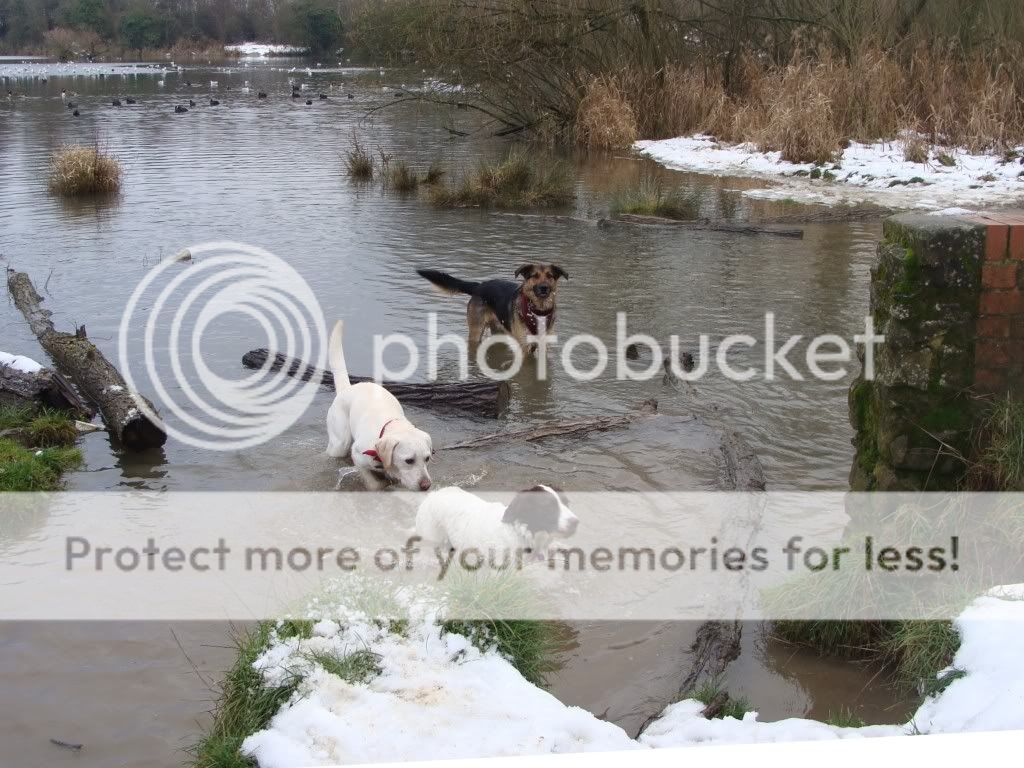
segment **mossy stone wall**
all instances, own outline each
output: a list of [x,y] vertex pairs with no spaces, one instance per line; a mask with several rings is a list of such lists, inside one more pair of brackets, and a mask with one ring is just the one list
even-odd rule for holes
[[874,380],[867,380],[862,374],[850,389],[850,417],[856,433],[856,456],[850,476],[853,490],[944,490],[956,488],[966,468],[961,457],[968,455],[973,427],[978,411],[974,388],[978,320],[983,291],[982,274],[987,238],[987,225],[959,217],[905,214],[886,220],[876,262],[872,269],[870,304],[876,330],[886,341],[876,351]]

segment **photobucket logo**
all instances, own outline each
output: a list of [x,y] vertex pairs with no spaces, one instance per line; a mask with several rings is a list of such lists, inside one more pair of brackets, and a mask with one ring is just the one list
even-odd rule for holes
[[[155,408],[175,417],[171,423],[161,418],[139,397],[136,405],[173,438],[199,448],[224,451],[244,449],[267,442],[288,429],[310,405],[320,383],[289,377],[285,367],[273,372],[268,366],[247,375],[234,376],[235,354],[209,356],[225,363],[221,371],[212,370],[203,352],[204,338],[215,345],[220,338],[228,345],[239,338],[258,340],[257,335],[247,333],[257,328],[272,361],[277,352],[324,367],[326,333],[318,301],[306,281],[282,259],[260,248],[232,242],[211,242],[189,248],[190,262],[165,260],[149,271],[133,292],[122,315],[118,345],[120,366],[131,392],[154,392]],[[142,335],[142,354],[132,347]]]
[[[652,335],[629,332],[627,312],[616,313],[616,336],[612,350],[603,339],[591,334],[575,334],[563,343],[555,334],[527,335],[526,349],[510,335],[492,334],[472,349],[463,334],[439,334],[436,313],[429,313],[427,329],[426,378],[437,380],[443,351],[449,348],[455,351],[460,381],[469,378],[470,358],[487,378],[502,381],[515,377],[532,355],[537,378],[544,380],[548,377],[549,350],[571,380],[587,382],[605,375],[614,360],[614,373],[617,380],[646,381],[662,375],[666,368],[681,381],[699,381],[714,368],[729,381],[746,382],[760,377],[769,382],[785,377],[797,382],[810,378],[833,383],[847,377],[857,347],[862,345],[863,376],[872,381],[875,375],[875,347],[883,343],[886,337],[876,334],[872,317],[865,317],[863,334],[854,334],[851,342],[836,333],[810,337],[802,354],[797,352],[805,337],[795,334],[779,341],[774,313],[765,313],[763,341],[745,333],[726,336],[713,349],[710,335],[700,334],[696,351],[684,350],[679,335],[670,336],[667,347]],[[379,381],[407,381],[421,369],[421,351],[414,338],[406,334],[374,335],[374,378]],[[507,359],[499,368],[490,363],[490,351],[496,347],[505,350]],[[748,360],[762,357],[762,367],[752,366]],[[398,357],[401,362],[397,367],[385,359]],[[742,355],[748,362],[743,365],[736,360]]]

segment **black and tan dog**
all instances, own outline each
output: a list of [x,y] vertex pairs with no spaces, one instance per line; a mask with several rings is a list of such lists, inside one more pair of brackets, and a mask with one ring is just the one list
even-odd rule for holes
[[540,337],[552,330],[556,317],[556,296],[559,279],[568,279],[568,273],[556,264],[523,264],[514,273],[522,282],[498,279],[477,282],[461,280],[443,272],[432,270],[418,270],[418,274],[445,292],[453,295],[466,294],[471,297],[467,306],[467,318],[470,344],[479,344],[488,328],[494,333],[504,332],[513,336],[524,349],[528,350],[537,346],[527,341],[528,336]]

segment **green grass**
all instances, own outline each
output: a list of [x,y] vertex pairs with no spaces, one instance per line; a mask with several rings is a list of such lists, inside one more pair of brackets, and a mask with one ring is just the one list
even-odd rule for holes
[[276,713],[292,696],[298,684],[297,677],[278,687],[267,687],[260,672],[252,665],[267,647],[274,626],[274,622],[262,622],[253,630],[236,638],[238,653],[236,660],[223,681],[212,724],[206,734],[193,750],[195,768],[251,768],[256,763],[239,752],[240,746],[246,737],[265,728]]
[[1013,491],[1024,491],[1024,404],[1007,396],[996,402],[983,422],[981,431],[983,444],[981,448],[976,470],[991,478],[998,490]]
[[73,420],[58,412],[45,411],[30,421],[26,428],[27,436],[32,446],[39,447],[48,447],[72,445],[76,440],[78,433]]
[[342,656],[326,653],[314,653],[309,655],[309,660],[320,666],[327,672],[353,684],[364,683],[377,676],[382,671],[378,664],[380,656],[366,649]]
[[940,676],[936,675],[925,682],[922,692],[925,697],[930,697],[937,696],[947,689],[950,684],[966,676],[966,671],[959,669],[953,669]]
[[564,626],[555,622],[516,618],[499,618],[530,615],[543,598],[521,574],[513,572],[498,574],[486,572],[473,573],[454,569],[445,578],[446,615],[454,617],[442,623],[443,631],[465,636],[480,650],[495,649],[505,658],[530,682],[543,688],[547,683],[547,674],[558,668],[559,651],[565,646],[566,632]]
[[700,196],[694,192],[686,192],[678,188],[665,189],[661,179],[649,176],[641,179],[638,184],[619,191],[614,196],[610,207],[613,215],[620,215],[624,214],[654,216],[679,220],[691,220],[699,217],[700,209]]
[[865,721],[855,714],[851,708],[843,707],[836,712],[830,712],[825,721],[826,724],[836,727],[843,728],[860,728],[866,725]]
[[78,466],[82,459],[80,452],[73,446],[77,433],[72,420],[59,412],[45,411],[38,413],[29,408],[13,406],[0,407],[0,431],[6,432],[7,436],[0,438],[0,491],[16,492],[49,491],[59,488],[63,473]]
[[574,197],[572,178],[565,164],[561,162],[535,160],[519,149],[509,153],[502,161],[495,163],[481,162],[475,172],[467,174],[455,185],[435,184],[431,186],[430,200],[439,207],[472,207],[513,209],[561,207],[570,203]]
[[741,720],[746,713],[752,710],[749,702],[744,698],[732,698],[725,690],[719,680],[711,680],[706,682],[698,688],[684,695],[682,699],[694,699],[707,706],[724,692],[727,698],[725,704],[720,712],[715,715],[713,719],[719,719],[730,717]]

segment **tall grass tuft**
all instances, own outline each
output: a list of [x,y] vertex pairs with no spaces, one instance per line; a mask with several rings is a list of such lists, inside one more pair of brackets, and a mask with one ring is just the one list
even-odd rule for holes
[[352,141],[352,146],[345,154],[345,164],[348,175],[355,180],[365,181],[372,180],[375,169],[375,161],[373,156],[353,134]]
[[102,151],[97,147],[87,147],[79,145],[69,145],[61,148],[50,158],[49,187],[53,193],[68,197],[115,194],[121,189],[121,166],[116,158]]
[[633,108],[627,99],[616,78],[608,76],[601,76],[593,79],[588,85],[578,107],[575,122],[575,135],[577,143],[593,148],[606,149],[630,147],[638,138],[637,120]]
[[571,178],[564,162],[541,162],[533,159],[522,150],[517,149],[509,153],[502,161],[495,163],[481,162],[475,172],[466,175],[454,186],[438,184],[431,188],[431,201],[441,207],[547,208],[567,205],[574,197]]
[[973,476],[986,478],[990,481],[982,484],[1006,491],[1024,491],[1024,403],[1007,396],[998,400],[991,409],[983,424],[979,459],[972,471]]
[[677,188],[666,188],[659,177],[648,175],[641,178],[637,184],[618,191],[613,197],[610,208],[613,215],[627,214],[656,216],[680,220],[696,219],[699,215],[701,203],[699,195],[694,192],[687,192]]
[[387,168],[386,183],[392,190],[405,194],[415,192],[419,186],[420,180],[418,176],[404,160],[399,160],[391,164],[390,162]]

